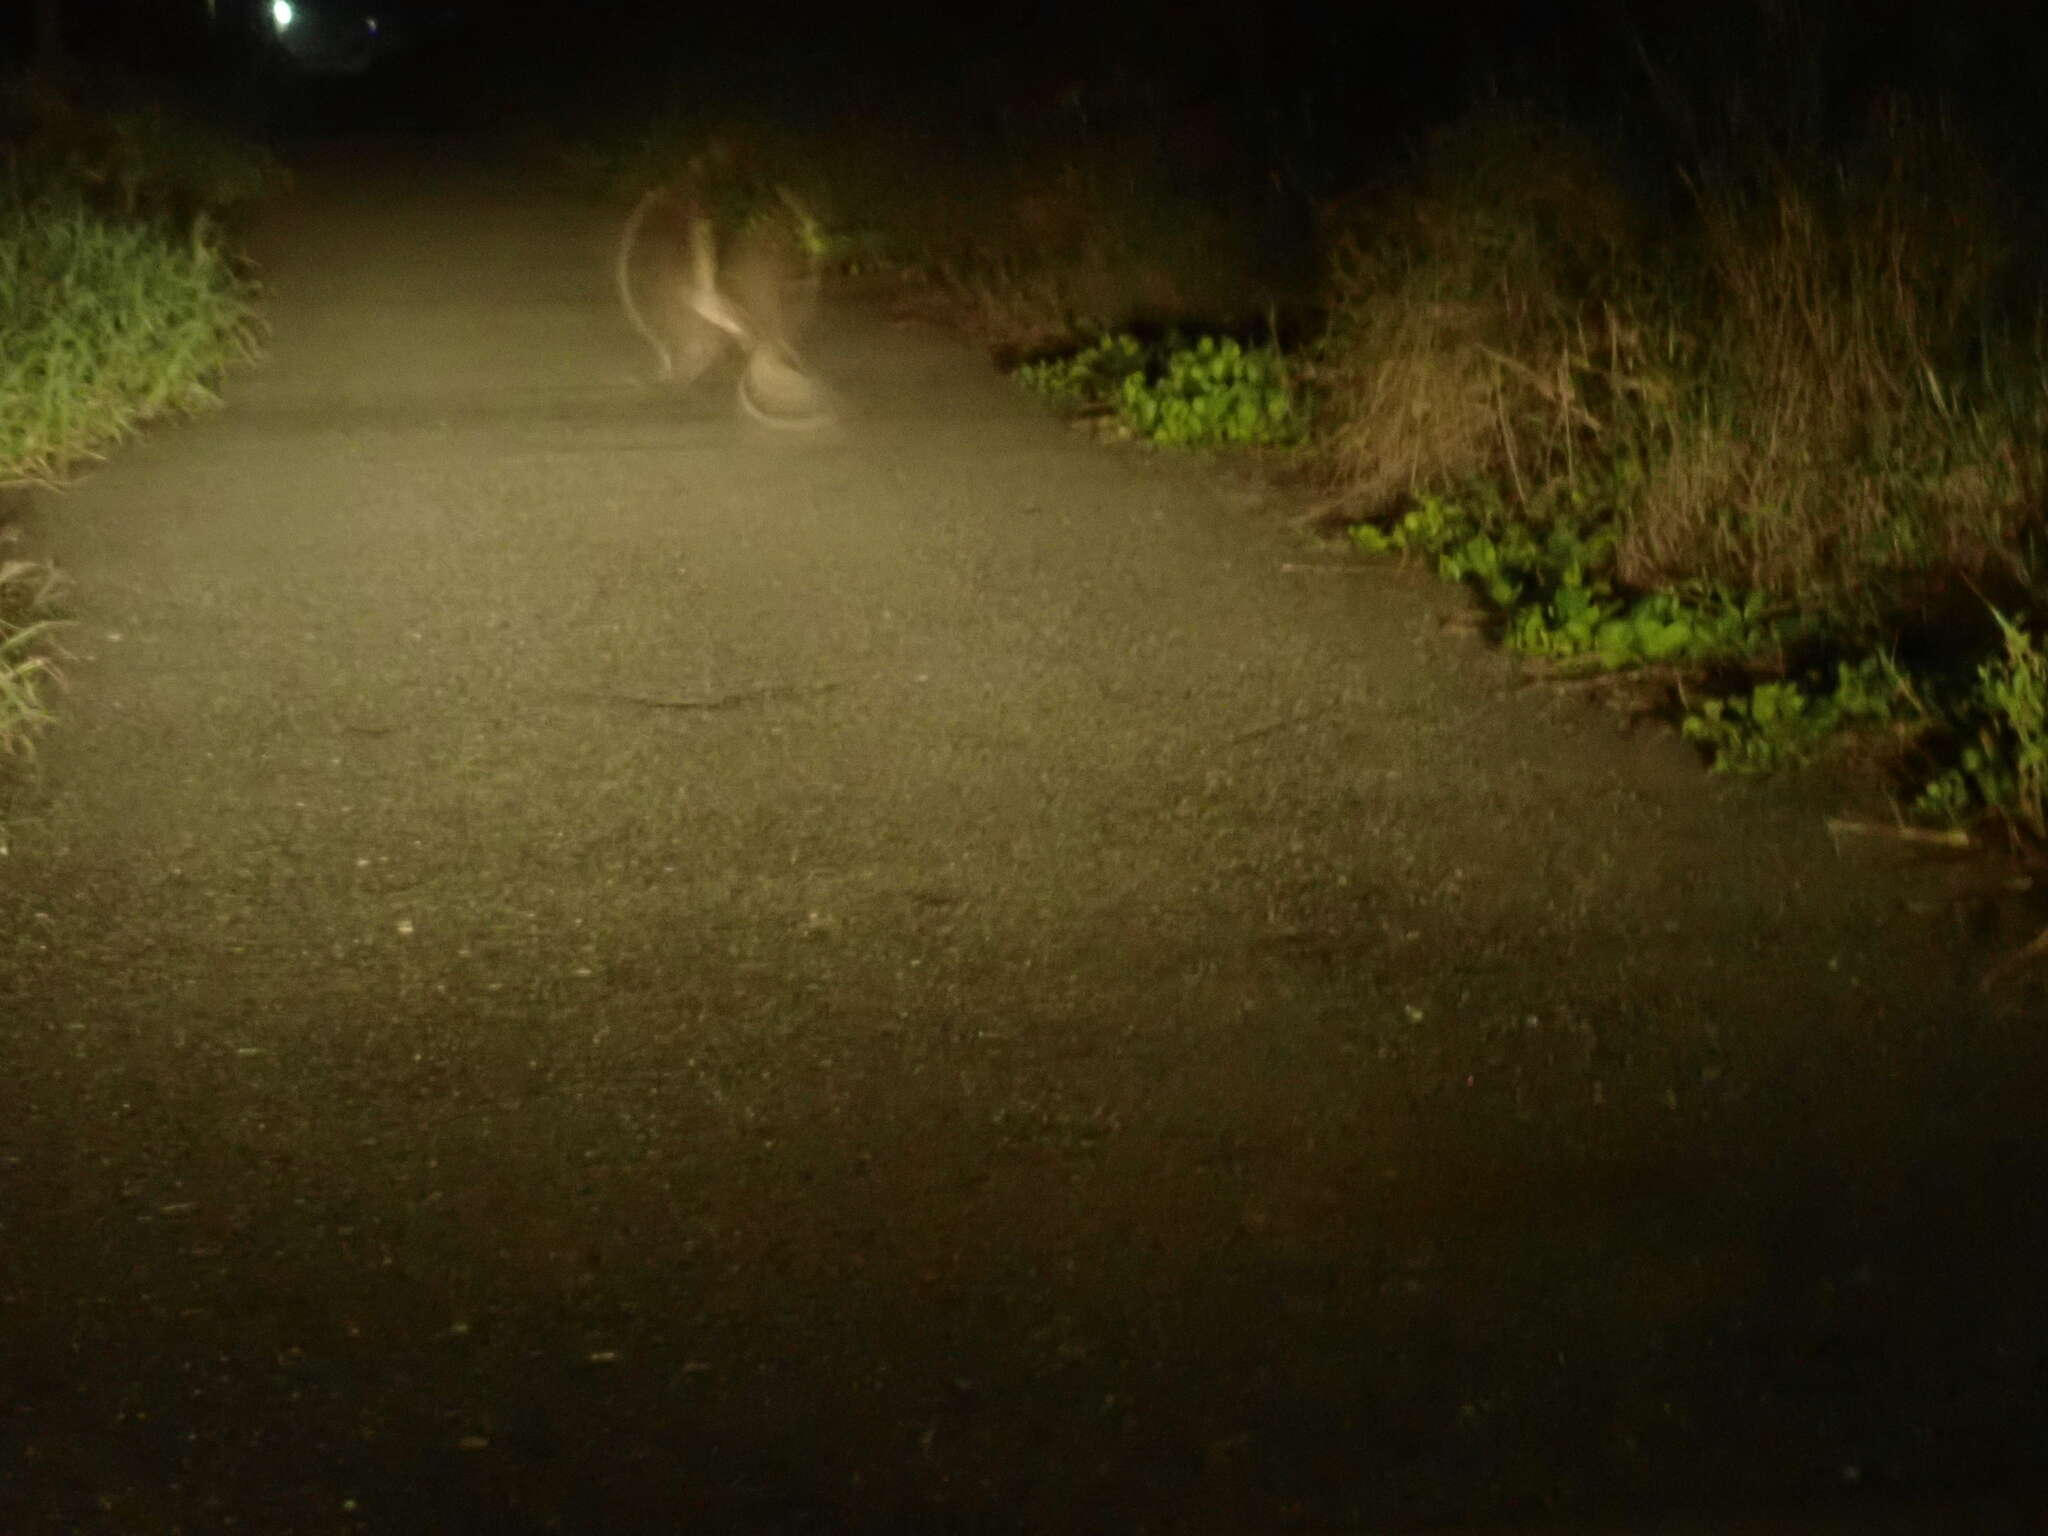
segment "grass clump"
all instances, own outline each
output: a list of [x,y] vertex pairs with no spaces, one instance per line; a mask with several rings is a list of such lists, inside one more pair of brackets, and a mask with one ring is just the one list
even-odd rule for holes
[[270,155],[196,119],[151,102],[88,103],[44,81],[29,78],[0,90],[0,138],[9,174],[0,187],[0,483],[51,483],[152,417],[212,404],[214,382],[226,365],[251,353],[254,336],[253,292],[223,247],[221,218],[284,182]]
[[1988,178],[1940,119],[1891,103],[1838,159],[1792,163],[1758,150],[1748,162],[1698,167],[1664,213],[1632,212],[1626,178],[1590,139],[1526,117],[1493,112],[1432,139],[1411,171],[1358,210],[1332,276],[1333,324],[1322,370],[1332,409],[1323,455],[1347,502],[1369,517],[1480,482],[1501,486],[1507,516],[1541,520],[1549,507],[1596,508],[1613,523],[1618,572],[1639,587],[1702,577],[1848,619],[1886,618],[1938,575],[2035,577],[2048,435],[2048,360],[2034,328],[2007,320],[2005,252]]
[[69,465],[102,451],[147,418],[213,403],[213,382],[228,363],[251,354],[254,331],[250,292],[202,225],[180,240],[155,227],[109,219],[76,201],[53,196],[26,203],[0,203],[0,482],[51,482]]
[[822,97],[773,122],[749,106],[697,101],[645,110],[630,122],[585,124],[559,153],[576,180],[625,199],[673,174],[715,136],[742,141],[813,212],[838,272],[889,283],[899,304],[934,314],[1010,357],[1043,356],[1127,329],[1159,330],[1176,323],[1235,330],[1267,311],[1286,262],[1314,281],[1305,238],[1275,239],[1281,220],[1271,179],[1248,147],[1252,136],[1221,107],[1192,101],[1190,92],[1121,76],[1076,79],[1063,68],[1056,78],[991,81],[985,98],[903,104],[887,116]]
[[[274,158],[202,122],[153,104],[90,108],[46,81],[26,80],[0,90],[0,411],[0,488],[55,482],[151,417],[211,404],[214,381],[227,364],[250,354],[254,337],[253,293],[222,247],[221,219],[285,180]],[[0,758],[24,758],[48,717],[47,687],[55,678],[54,620],[45,615],[57,580],[47,566],[23,559],[0,559]]]
[[1472,585],[1498,617],[1502,638],[1510,648],[1533,657],[1613,671],[1657,665],[1725,663],[1784,652],[1811,639],[1814,627],[1754,592],[1742,593],[1704,581],[1653,592],[1631,592],[1615,579],[1616,533],[1611,523],[1590,524],[1558,517],[1541,526],[1501,516],[1483,518],[1439,497],[1427,497],[1387,527],[1359,523],[1350,530],[1353,543],[1367,554],[1418,553],[1427,556],[1442,579]]
[[1384,515],[1419,494],[1452,495],[1478,482],[1502,483],[1527,505],[1557,477],[1577,478],[1579,449],[1604,431],[1595,394],[1649,388],[1645,329],[1632,321],[1622,287],[1637,222],[1601,152],[1589,141],[1527,114],[1497,111],[1443,129],[1424,145],[1415,163],[1354,204],[1336,241],[1330,278],[1331,324],[1318,372],[1328,404],[1321,450],[1346,500],[1370,515]]

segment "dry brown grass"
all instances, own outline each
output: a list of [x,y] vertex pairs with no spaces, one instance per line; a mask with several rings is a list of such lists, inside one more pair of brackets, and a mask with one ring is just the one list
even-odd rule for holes
[[1563,508],[1616,523],[1621,577],[1644,588],[1699,577],[1831,608],[1897,600],[1928,575],[1975,580],[1989,569],[2027,585],[2028,540],[2040,541],[2048,406],[2040,344],[1997,325],[2003,255],[1993,186],[1940,117],[1890,103],[1874,115],[1858,150],[1833,162],[1791,165],[1755,154],[1740,170],[1695,176],[1687,216],[1652,243],[1596,149],[1560,127],[1496,110],[1437,136],[1407,178],[1362,202],[1350,219],[1331,281],[1333,326],[1322,368],[1326,461],[1348,515],[1375,517],[1420,494],[1455,495],[1477,483],[1498,491],[1470,507],[1538,521]]
[[1359,204],[1346,221],[1332,278],[1333,338],[1321,376],[1328,398],[1330,462],[1346,500],[1373,514],[1408,496],[1485,478],[1528,486],[1571,458],[1576,440],[1598,425],[1581,388],[1588,357],[1612,351],[1634,333],[1614,323],[1608,278],[1634,243],[1634,219],[1594,146],[1556,127],[1513,113],[1494,113],[1450,129],[1429,143],[1409,179]]
[[1716,306],[1710,346],[1683,421],[1674,421],[1666,454],[1626,526],[1621,546],[1624,574],[1643,580],[1668,573],[1706,574],[1754,588],[1826,600],[1873,576],[1936,565],[1978,568],[2005,542],[2026,492],[2021,450],[1978,401],[1965,405],[1948,384],[1973,349],[2002,261],[1988,182],[1943,124],[1893,105],[1875,120],[1859,158],[1834,169],[1776,166],[1760,184],[1703,186],[1697,204]]

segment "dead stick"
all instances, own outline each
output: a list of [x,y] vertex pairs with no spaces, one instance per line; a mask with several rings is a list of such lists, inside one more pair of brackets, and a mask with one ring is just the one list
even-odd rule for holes
[[820,694],[836,690],[840,684],[829,683],[809,686],[789,685],[773,685],[702,698],[687,698],[641,695],[622,692],[590,693],[582,697],[655,709],[702,711],[717,711],[769,700]]
[[1935,845],[1966,850],[1975,846],[1970,834],[1959,829],[1941,830],[1914,827],[1905,825],[1874,823],[1845,818],[1831,817],[1824,823],[1831,835],[1852,834],[1889,837],[1895,840]]
[[2048,957],[2048,928],[2044,928],[2032,941],[1997,963],[1986,973],[1980,985],[1987,993],[2013,973],[2031,963]]

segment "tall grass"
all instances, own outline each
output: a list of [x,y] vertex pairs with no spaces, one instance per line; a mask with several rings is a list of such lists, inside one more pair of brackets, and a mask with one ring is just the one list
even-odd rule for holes
[[1576,446],[1599,438],[1604,428],[1583,395],[1589,373],[1602,373],[1616,386],[1628,375],[1640,335],[1619,294],[1635,277],[1636,216],[1596,146],[1555,124],[1522,113],[1494,110],[1440,131],[1427,142],[1414,164],[1354,204],[1336,243],[1331,281],[1332,331],[1322,371],[1328,402],[1326,445],[1347,498],[1360,512],[1376,514],[1411,496],[1446,492],[1482,479],[1509,483],[1531,507],[1555,478],[1576,468]]
[[53,621],[35,616],[48,608],[58,582],[48,566],[18,558],[0,560],[0,757],[19,757],[29,752],[34,735],[50,718],[44,704],[44,687],[55,675],[52,647]]
[[2038,589],[2048,369],[2038,332],[2014,315],[1995,187],[1940,116],[1890,102],[1848,153],[1795,163],[1762,152],[1692,168],[1671,200],[1637,198],[1599,146],[1551,121],[1492,111],[1438,135],[1410,171],[1359,206],[1333,275],[1333,323],[1326,361],[1328,459],[1348,505],[1370,516],[1419,494],[1456,495],[1480,481],[1507,494],[1485,499],[1515,518],[1540,521],[1564,509],[1614,526],[1619,575],[1643,587],[1701,577],[1845,616],[1895,612],[1949,580]]
[[224,250],[220,219],[235,208],[286,183],[274,157],[202,120],[139,96],[91,101],[46,80],[28,77],[0,87],[0,396],[0,484],[52,481],[153,416],[209,404],[221,368],[250,352],[254,334],[252,295]]
[[2031,330],[2014,327],[1998,310],[2006,252],[1988,179],[1942,122],[1891,103],[1852,155],[1831,166],[1771,166],[1764,176],[1705,183],[1694,189],[1710,304],[1699,323],[1707,339],[1661,441],[1662,455],[1623,534],[1623,572],[1638,577],[1697,572],[1827,606],[1905,598],[1931,574],[1956,573],[1976,580],[2025,570],[2027,524],[2039,521],[2043,361]]
[[51,482],[68,465],[102,451],[142,421],[162,413],[197,408],[215,400],[213,382],[226,364],[250,354],[254,331],[249,292],[201,226],[179,242],[148,226],[106,220],[73,200],[47,199],[0,205],[0,482]]

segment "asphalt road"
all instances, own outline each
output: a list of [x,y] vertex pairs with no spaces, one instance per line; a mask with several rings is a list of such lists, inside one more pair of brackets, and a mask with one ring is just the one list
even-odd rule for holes
[[5,1532],[1372,1531],[1466,1525],[1631,1529],[1744,1515],[2024,1530],[2048,1479],[2042,988],[1977,986],[2026,917],[1965,894],[1981,873],[1828,839],[1832,784],[1713,782],[1674,740],[1537,689],[1445,618],[1457,596],[1314,543],[1242,469],[1097,445],[1038,410],[965,345],[850,300],[827,308],[812,358],[848,406],[838,430],[796,440],[738,422],[725,384],[665,396],[607,292],[608,215],[471,155],[402,143],[318,157],[257,236],[275,331],[218,415],[155,431],[31,516],[30,537],[74,578],[71,684],[0,870],[0,1525]]

